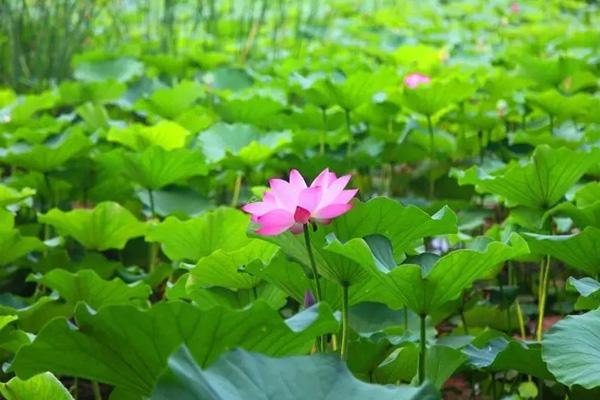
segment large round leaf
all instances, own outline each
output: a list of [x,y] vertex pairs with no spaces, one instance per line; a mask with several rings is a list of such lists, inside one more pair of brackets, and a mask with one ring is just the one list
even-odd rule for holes
[[122,304],[129,304],[136,300],[144,303],[151,293],[151,288],[147,285],[140,281],[128,285],[118,278],[108,281],[103,279],[91,270],[82,270],[75,273],[71,273],[62,269],[55,269],[42,276],[34,277],[33,280],[57,292],[61,298],[74,305],[81,301],[87,303],[96,310],[104,306]]
[[527,233],[524,236],[528,242],[532,252],[544,255],[549,255],[562,261],[572,267],[594,276],[600,273],[600,248],[597,243],[600,243],[600,228],[596,228],[589,226],[580,233],[569,235],[543,235]]
[[44,250],[44,245],[37,237],[22,236],[21,232],[14,227],[14,216],[6,210],[0,209],[0,266],[5,265],[23,256],[32,251],[40,250]]
[[52,209],[48,213],[39,215],[38,220],[42,223],[53,225],[62,235],[71,236],[87,248],[101,251],[109,249],[122,249],[129,239],[143,235],[147,228],[146,224],[139,221],[125,208],[114,202],[102,202],[93,209],[78,209],[65,212],[58,209]]
[[3,151],[0,148],[0,158],[2,158],[8,163],[16,167],[20,167],[39,172],[47,172],[55,169],[61,166],[67,161],[91,146],[92,142],[79,130],[73,130],[67,133],[53,137],[42,144],[31,145],[22,143],[16,144]]
[[488,277],[505,261],[527,253],[528,249],[526,241],[517,234],[513,234],[510,238],[510,244],[499,242],[491,242],[482,251],[466,249],[451,252],[437,260],[430,269],[412,264],[398,266],[390,271],[375,264],[365,266],[369,267],[372,274],[384,284],[408,307],[419,314],[428,314],[460,296],[464,289],[469,288],[476,280]]
[[148,148],[141,153],[123,153],[124,164],[125,168],[124,173],[133,181],[145,188],[155,190],[184,179],[199,175],[203,175],[207,173],[207,167],[201,153],[192,150],[184,149],[175,149],[168,151],[162,147],[154,145]]
[[580,385],[588,389],[600,386],[600,310],[595,310],[582,315],[570,316],[554,325],[544,337],[542,344],[542,356],[548,365],[548,369],[552,372],[558,381],[566,385]]
[[31,345],[21,347],[11,367],[21,379],[25,379],[44,371],[80,377],[112,385],[140,396],[149,395],[169,356],[182,342],[186,343],[194,357],[203,368],[214,362],[220,354],[236,347],[275,356],[281,356],[307,353],[314,344],[315,337],[327,333],[337,332],[339,325],[327,305],[317,305],[286,320],[282,319],[278,312],[262,301],[240,311],[235,311],[222,307],[202,310],[190,304],[181,302],[158,303],[148,311],[142,311],[132,306],[108,306],[95,312],[84,306],[78,307],[75,317],[77,327],[64,318],[55,319],[43,328]]
[[85,61],[77,64],[74,74],[76,79],[83,81],[97,81],[116,80],[120,82],[126,82],[137,76],[141,75],[143,71],[143,64],[135,59],[124,57],[111,60],[93,61]]
[[573,185],[593,166],[600,162],[600,151],[583,152],[571,150],[567,148],[553,149],[546,145],[541,145],[536,148],[530,160],[526,163],[513,162],[503,169],[491,175],[476,167],[463,171],[454,171],[460,185],[474,185],[479,192],[490,193],[500,195],[511,205],[519,205],[546,210],[558,202]]
[[17,377],[13,378],[6,383],[0,383],[0,393],[8,400],[23,400],[27,399],[46,400],[74,400],[69,392],[53,374],[46,372],[34,376],[26,380],[22,380]]
[[220,208],[183,222],[175,217],[170,217],[161,223],[150,228],[146,236],[146,241],[153,242],[160,242],[166,255],[173,260],[188,260],[196,262],[201,258],[208,256],[218,250],[227,252],[237,250],[251,242],[246,233],[249,217],[240,211],[232,208]]
[[161,376],[150,399],[155,400],[193,400],[205,398],[234,400],[259,399],[301,400],[309,398],[335,400],[349,399],[412,400],[434,400],[439,398],[437,391],[428,384],[419,387],[374,385],[357,380],[339,359],[331,355],[322,355],[281,358],[275,359],[259,354],[237,350],[225,354],[207,370],[202,370],[194,360],[188,349],[184,346],[169,359],[169,367]]

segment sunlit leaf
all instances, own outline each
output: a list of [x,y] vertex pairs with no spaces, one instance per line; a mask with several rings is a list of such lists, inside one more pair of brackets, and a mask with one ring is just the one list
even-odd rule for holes
[[42,223],[53,225],[62,235],[71,236],[87,248],[96,250],[117,249],[123,248],[129,239],[141,236],[145,233],[147,226],[139,220],[125,208],[114,202],[102,202],[93,209],[78,209],[65,212],[58,209],[52,209],[48,213],[39,215],[38,220]]

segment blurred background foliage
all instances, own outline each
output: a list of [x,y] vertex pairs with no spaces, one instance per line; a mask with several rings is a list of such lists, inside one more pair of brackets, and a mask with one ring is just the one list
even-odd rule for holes
[[[295,52],[298,57],[311,52],[318,45],[337,43],[348,47],[378,44],[369,51],[375,60],[381,57],[380,52],[407,44],[415,44],[418,31],[419,42],[425,49],[442,44],[451,44],[445,51],[460,50],[473,37],[481,47],[494,46],[502,48],[503,41],[517,39],[534,53],[565,51],[564,41],[597,42],[597,32],[586,32],[586,26],[598,26],[598,7],[596,1],[526,1],[520,16],[528,25],[512,26],[506,1],[474,1],[332,0],[327,1],[311,0],[3,0],[0,4],[0,83],[22,92],[40,90],[71,76],[77,63],[85,60],[126,55],[140,58],[169,69],[168,73],[180,71],[189,63],[205,66],[235,62],[282,59]],[[415,59],[413,54],[396,54],[397,62]],[[419,52],[420,62],[427,63],[427,54]],[[430,35],[422,35],[424,29]]]

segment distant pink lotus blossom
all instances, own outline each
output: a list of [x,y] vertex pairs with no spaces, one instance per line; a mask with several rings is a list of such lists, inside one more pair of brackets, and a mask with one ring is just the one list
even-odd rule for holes
[[303,231],[303,226],[309,222],[328,223],[334,218],[347,212],[353,207],[349,203],[359,190],[355,189],[344,190],[351,178],[349,174],[338,178],[335,174],[326,169],[317,176],[309,187],[300,173],[296,169],[291,169],[289,177],[289,182],[281,179],[273,179],[269,180],[270,190],[265,193],[262,201],[248,204],[242,207],[244,211],[251,214],[252,221],[262,226],[255,233],[268,236],[277,235],[289,230],[296,234]]
[[511,4],[511,12],[516,13],[518,13],[520,10],[521,9],[519,3],[514,2],[514,3]]
[[419,85],[428,83],[431,81],[431,77],[418,73],[411,73],[404,78],[404,82],[406,86],[412,89],[413,89],[419,86]]

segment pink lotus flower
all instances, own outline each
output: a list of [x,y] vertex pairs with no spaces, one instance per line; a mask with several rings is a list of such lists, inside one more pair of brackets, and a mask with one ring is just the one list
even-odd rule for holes
[[423,75],[419,73],[411,73],[404,78],[404,81],[405,85],[411,89],[413,89],[419,86],[419,85],[429,83],[431,80],[431,78],[425,75]]
[[255,233],[268,236],[277,235],[288,230],[296,234],[303,231],[303,226],[310,222],[329,223],[332,219],[349,211],[353,207],[349,202],[357,193],[357,189],[344,190],[352,175],[346,175],[339,178],[327,169],[321,172],[308,187],[300,172],[292,168],[289,177],[289,182],[281,179],[271,179],[269,182],[271,190],[265,193],[262,201],[247,204],[241,208],[252,215],[251,220],[262,226]]
[[511,4],[511,12],[513,13],[519,13],[521,8],[519,3],[514,2],[514,3]]

